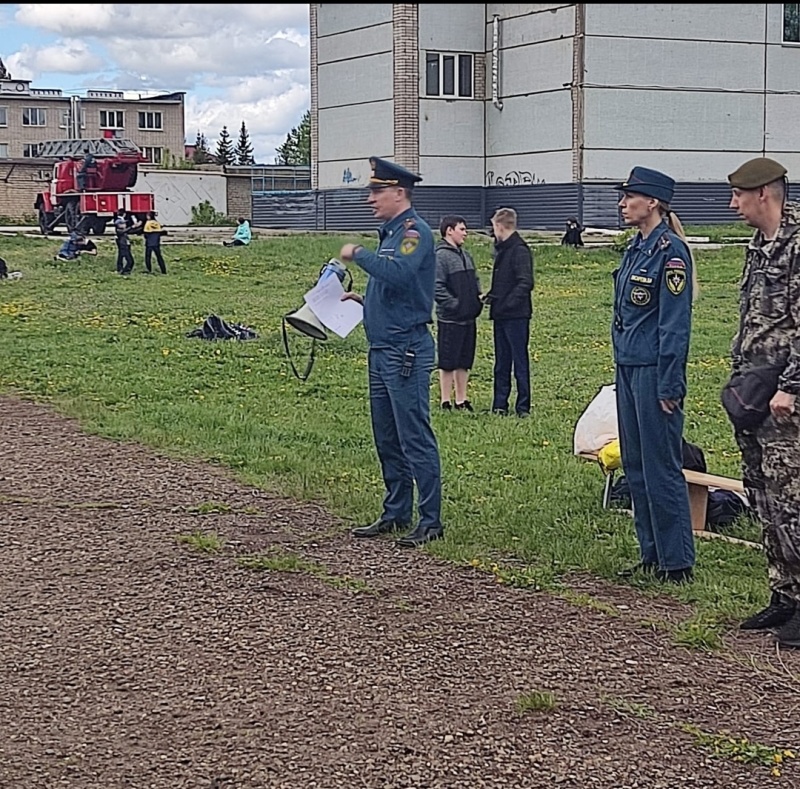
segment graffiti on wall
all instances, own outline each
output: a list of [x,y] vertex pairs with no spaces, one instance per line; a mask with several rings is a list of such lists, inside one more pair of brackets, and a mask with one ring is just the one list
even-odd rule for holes
[[501,174],[497,174],[493,171],[486,172],[486,186],[513,186],[539,184],[545,183],[545,179],[536,177],[536,174],[529,171],[514,170]]
[[342,183],[347,184],[356,183],[360,182],[361,178],[360,174],[354,177],[349,167],[346,167],[343,171],[342,179]]

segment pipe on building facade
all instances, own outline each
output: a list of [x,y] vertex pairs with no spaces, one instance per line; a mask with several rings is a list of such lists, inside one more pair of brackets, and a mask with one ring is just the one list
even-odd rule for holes
[[492,101],[493,105],[499,110],[503,110],[503,101],[499,98],[500,66],[500,17],[496,13],[493,17],[492,27],[492,72],[491,79]]

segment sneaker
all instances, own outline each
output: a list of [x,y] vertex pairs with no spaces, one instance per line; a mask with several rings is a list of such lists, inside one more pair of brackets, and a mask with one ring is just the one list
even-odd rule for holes
[[800,648],[800,608],[795,608],[791,617],[779,630],[776,637],[780,647]]
[[787,624],[795,613],[796,607],[789,599],[777,592],[773,591],[770,603],[767,607],[745,620],[739,625],[739,629],[746,630],[764,630],[781,627]]
[[508,416],[509,413],[507,409],[494,408],[490,411],[493,415],[502,416]]
[[452,410],[452,404],[448,401],[441,403],[441,409],[444,411],[448,411]]
[[469,400],[466,400],[461,403],[455,403],[455,410],[464,410],[470,412],[474,412],[474,409]]
[[628,579],[636,576],[640,574],[654,574],[658,568],[656,563],[650,563],[640,562],[632,567],[619,572],[616,577]]

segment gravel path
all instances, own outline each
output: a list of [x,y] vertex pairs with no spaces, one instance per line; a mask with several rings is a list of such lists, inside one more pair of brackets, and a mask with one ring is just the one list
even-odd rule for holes
[[[473,568],[450,565],[423,551],[398,551],[389,540],[351,541],[345,525],[319,507],[274,498],[234,480],[218,467],[166,458],[147,449],[92,437],[44,406],[0,397],[0,556],[3,568],[0,601],[0,789],[233,788],[350,789],[575,787],[585,789],[800,786],[800,751],[773,775],[769,766],[713,756],[686,727],[748,739],[751,746],[800,747],[800,653],[776,652],[768,637],[730,632],[724,650],[709,655],[675,646],[666,627],[692,613],[677,602],[588,578],[571,578],[572,598],[509,588]],[[221,550],[207,554],[180,538],[201,533],[222,538]],[[537,692],[552,695],[553,708],[519,712],[519,701]],[[281,570],[245,567],[246,557],[266,557]]]

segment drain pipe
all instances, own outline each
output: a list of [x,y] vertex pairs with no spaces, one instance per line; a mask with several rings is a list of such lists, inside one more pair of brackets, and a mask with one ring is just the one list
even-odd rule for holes
[[491,78],[492,102],[495,108],[502,111],[503,107],[503,103],[499,96],[499,86],[500,78],[499,74],[500,60],[500,16],[496,14],[493,16],[492,45],[492,67]]

